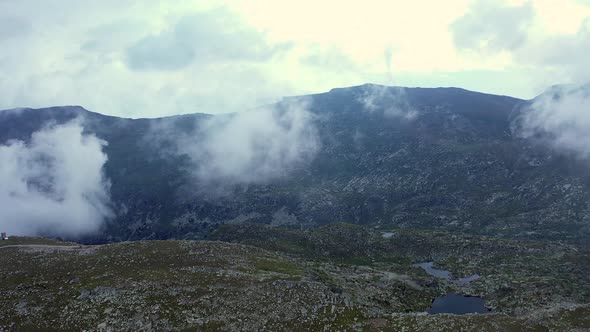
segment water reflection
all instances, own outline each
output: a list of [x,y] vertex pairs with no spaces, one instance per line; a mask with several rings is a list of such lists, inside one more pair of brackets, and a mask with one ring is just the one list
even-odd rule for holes
[[485,307],[485,300],[479,297],[459,295],[454,293],[450,293],[443,296],[437,297],[433,302],[431,306],[426,312],[430,314],[440,314],[444,313],[462,315],[460,314],[479,313],[487,313],[491,311]]

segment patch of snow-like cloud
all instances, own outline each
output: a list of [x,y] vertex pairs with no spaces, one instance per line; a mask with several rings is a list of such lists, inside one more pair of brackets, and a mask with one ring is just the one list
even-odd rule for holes
[[80,121],[76,120],[65,124],[48,126],[33,134],[29,142],[14,140],[0,146],[0,223],[0,230],[19,235],[46,235],[76,237],[98,231],[105,218],[111,217],[113,213],[110,208],[109,182],[104,175],[103,168],[108,158],[102,149],[107,143],[93,135],[85,134]]
[[525,138],[541,139],[559,151],[564,151],[572,153],[582,159],[590,159],[590,86],[578,86],[567,85],[563,86],[555,86],[532,101],[530,106],[523,110],[518,119],[517,133]]
[[367,84],[362,87],[361,93],[357,96],[357,100],[361,105],[364,111],[373,113],[378,112],[382,113],[385,117],[397,119],[412,120],[418,116],[418,113],[408,100],[406,93],[405,88],[401,87],[391,87],[371,84]]
[[186,130],[178,130],[178,121],[170,121],[154,125],[146,139],[170,147],[163,150],[163,157],[168,157],[172,155],[188,157],[190,165],[188,171],[194,179],[196,189],[211,191],[216,185],[223,186],[242,184],[263,184],[273,180],[284,179],[313,159],[320,149],[321,144],[316,126],[317,116],[310,112],[310,101],[305,98],[289,98],[277,104],[243,112],[199,118],[193,127]]

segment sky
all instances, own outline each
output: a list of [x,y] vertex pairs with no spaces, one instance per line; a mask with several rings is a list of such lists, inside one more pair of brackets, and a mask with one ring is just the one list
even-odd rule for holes
[[371,83],[391,85],[431,87],[450,86],[529,99],[555,84],[587,82],[590,74],[590,0],[505,0],[413,0],[315,1],[237,0],[233,1],[183,0],[154,1],[150,0],[0,0],[0,109],[62,105],[80,105],[92,111],[124,117],[153,117],[200,112],[216,114],[242,111],[273,102],[284,96],[324,92],[333,88]]

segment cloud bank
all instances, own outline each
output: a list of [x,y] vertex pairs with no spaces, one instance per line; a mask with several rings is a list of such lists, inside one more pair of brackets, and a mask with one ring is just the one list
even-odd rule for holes
[[519,117],[520,134],[526,138],[540,137],[548,141],[554,148],[570,152],[583,159],[590,158],[590,85],[584,86],[556,86],[534,100],[531,106]]
[[[590,59],[587,55],[590,49],[590,12],[588,7],[584,7],[582,1],[563,2],[558,6],[550,6],[551,2],[546,2],[531,0],[517,4],[507,1],[477,0],[472,2],[468,11],[452,23],[449,28],[455,48],[465,55],[474,59],[479,57],[483,62],[496,61],[496,66],[507,74],[507,78],[497,81],[506,86],[513,85],[507,94],[514,95],[513,91],[518,89],[517,85],[527,85],[535,92],[544,90],[547,86],[555,84],[585,84],[590,74]],[[517,80],[522,80],[517,84],[513,83]]]
[[103,167],[107,160],[107,156],[102,150],[106,143],[95,136],[84,134],[80,122],[74,121],[63,125],[49,126],[33,134],[30,142],[12,141],[0,146],[0,229],[10,234],[27,235],[78,236],[97,231],[104,220],[112,215],[109,205],[109,189],[110,185],[103,172]]
[[519,6],[514,6],[502,3],[501,1],[479,0],[472,3],[467,14],[456,20],[450,27],[452,33],[455,46],[459,49],[469,49],[476,50],[480,52],[489,52],[493,53],[508,50],[508,51],[517,49],[525,43],[528,37],[528,29],[531,25],[534,17],[534,9],[531,2],[527,2]]
[[267,61],[278,52],[289,48],[289,44],[282,44],[274,45],[268,42],[264,34],[246,25],[233,13],[225,8],[218,8],[207,12],[184,16],[169,29],[158,34],[146,36],[129,47],[126,52],[126,65],[133,70],[177,70],[182,69],[197,61],[200,66],[229,61],[249,61],[254,62]]
[[217,114],[233,112],[277,101],[283,96],[327,91],[335,87],[354,86],[368,82],[391,84],[391,71],[395,70],[396,84],[406,86],[452,86],[530,98],[549,85],[588,75],[588,29],[581,26],[590,9],[578,0],[561,1],[558,7],[550,1],[483,1],[379,0],[338,2],[303,0],[295,2],[256,0],[247,1],[171,0],[165,2],[134,0],[80,2],[76,0],[0,0],[0,109],[77,104],[100,113],[135,118],[199,112]]

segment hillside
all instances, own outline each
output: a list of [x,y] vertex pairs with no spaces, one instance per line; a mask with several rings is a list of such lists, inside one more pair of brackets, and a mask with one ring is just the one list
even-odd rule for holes
[[[195,114],[155,119],[124,119],[92,113],[80,107],[57,107],[37,110],[25,109],[0,112],[0,143],[15,139],[28,140],[33,133],[49,123],[61,123],[82,116],[85,130],[108,142],[104,149],[108,159],[105,168],[110,184],[111,203],[115,214],[97,234],[76,239],[88,243],[149,239],[204,239],[222,224],[244,222],[310,228],[337,222],[384,227],[435,229],[514,238],[559,240],[582,244],[589,236],[590,168],[586,162],[552,149],[532,139],[525,139],[513,130],[513,120],[529,102],[509,97],[490,95],[454,88],[404,88],[363,85],[315,95],[287,98],[273,107],[279,115],[294,104],[304,104],[311,114],[309,135],[316,133],[317,151],[296,162],[280,164],[280,176],[261,179],[249,177],[244,180],[219,176],[215,172],[201,173],[208,161],[205,157],[194,161],[181,138],[199,142],[213,134],[206,131],[209,121],[224,121],[232,116]],[[236,160],[232,159],[223,164],[215,164],[215,171],[231,169]],[[253,166],[242,173],[252,176],[262,168]],[[269,149],[276,147],[270,143],[260,142]]]

